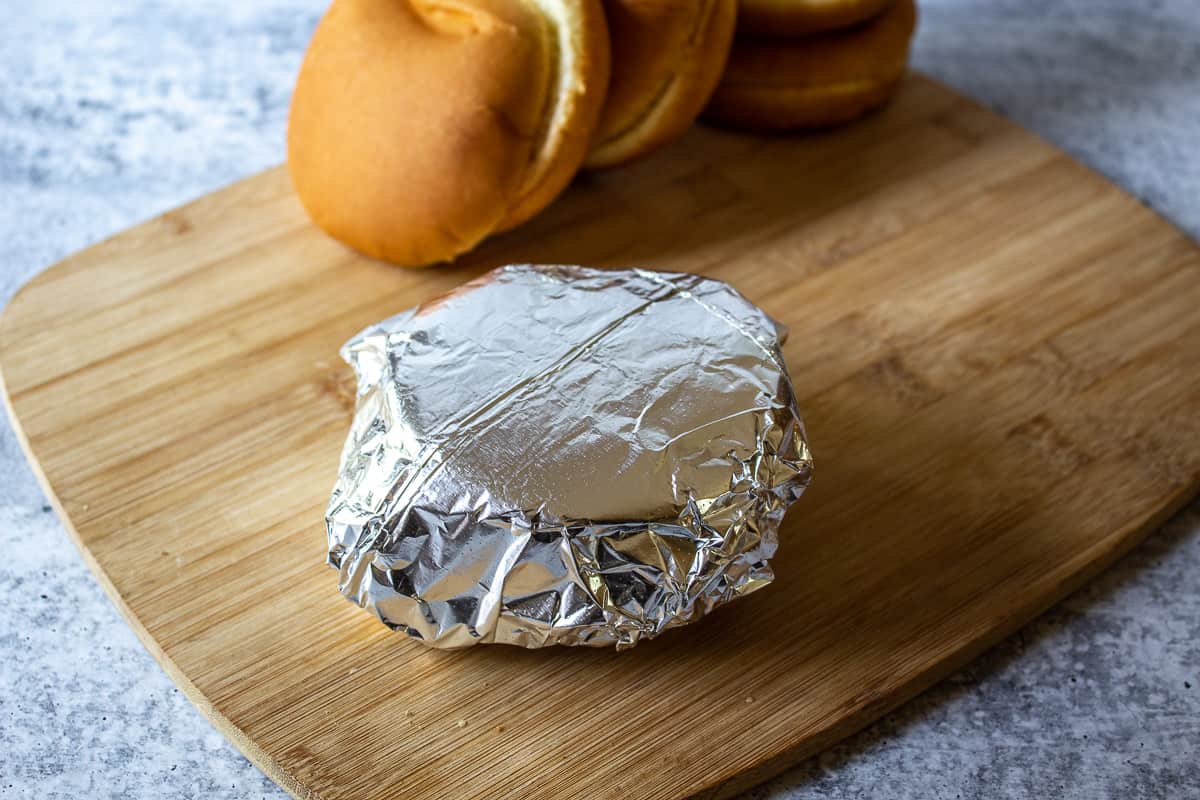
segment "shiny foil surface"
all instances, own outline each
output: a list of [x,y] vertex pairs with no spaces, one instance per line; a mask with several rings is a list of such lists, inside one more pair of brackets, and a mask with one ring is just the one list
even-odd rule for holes
[[715,607],[768,584],[781,519],[809,482],[812,464],[781,349],[781,327],[727,284],[697,275],[563,266],[510,266],[497,269],[437,299],[365,329],[341,349],[358,375],[357,407],[326,516],[330,564],[338,569],[340,592],[393,628],[439,648],[495,642],[536,648],[553,644],[625,647],[697,619]]

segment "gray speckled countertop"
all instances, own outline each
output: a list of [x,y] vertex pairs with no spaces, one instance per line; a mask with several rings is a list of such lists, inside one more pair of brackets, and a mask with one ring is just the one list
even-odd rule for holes
[[[325,0],[112,0],[0,0],[0,301],[47,264],[132,224],[281,160],[287,101],[295,69]],[[747,795],[771,798],[1200,798],[1200,503],[1194,503],[1107,574],[951,679],[844,743]],[[184,699],[122,621],[49,510],[7,424],[0,429],[0,798],[285,797]],[[1140,197],[1195,237],[1200,237],[1200,0],[924,0],[915,65],[1042,134]]]

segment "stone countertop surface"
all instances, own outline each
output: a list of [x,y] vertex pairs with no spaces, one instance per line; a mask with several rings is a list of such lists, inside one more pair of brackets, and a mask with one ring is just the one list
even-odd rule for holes
[[[114,0],[107,2],[0,0],[4,22],[0,29],[0,302],[43,267],[110,234],[283,159],[286,110],[293,77],[324,0]],[[863,732],[746,795],[761,800],[824,798],[1200,798],[1200,503],[1193,503],[1113,569],[961,672]],[[284,793],[251,765],[195,710],[138,642],[91,575],[44,499],[7,423],[0,440],[0,798],[284,798]],[[913,61],[918,68],[1027,126],[1106,175],[1192,235],[1200,238],[1200,0],[925,0]]]

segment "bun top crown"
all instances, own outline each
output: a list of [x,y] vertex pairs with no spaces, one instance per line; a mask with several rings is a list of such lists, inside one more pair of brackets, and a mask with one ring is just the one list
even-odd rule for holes
[[563,25],[571,22],[560,10],[583,0],[336,0],[317,29],[300,71],[291,109],[288,140],[289,166],[298,194],[314,221],[335,237],[368,254],[408,266],[448,260],[469,249],[506,222],[544,186],[561,155],[555,128],[573,120],[562,119],[564,68],[588,60],[563,49]]

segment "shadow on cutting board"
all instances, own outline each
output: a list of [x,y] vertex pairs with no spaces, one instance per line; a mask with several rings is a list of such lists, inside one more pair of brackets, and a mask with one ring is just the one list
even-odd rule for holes
[[[973,118],[978,109],[923,80],[911,79],[902,91],[904,98],[850,128],[790,136],[752,136],[696,126],[678,146],[627,167],[581,175],[566,194],[534,221],[486,242],[458,263],[464,268],[496,266],[507,263],[560,263],[657,268],[660,261],[677,270],[680,257],[693,259],[690,271],[701,272],[784,234],[789,234],[864,197],[877,194],[889,185],[922,174],[977,144],[977,136],[953,118]],[[929,103],[944,104],[944,115],[930,118]]]

